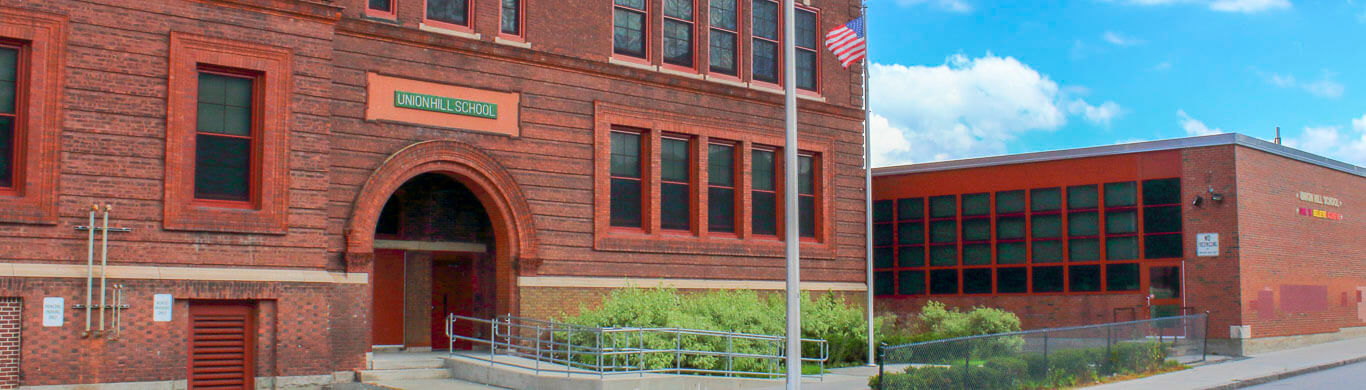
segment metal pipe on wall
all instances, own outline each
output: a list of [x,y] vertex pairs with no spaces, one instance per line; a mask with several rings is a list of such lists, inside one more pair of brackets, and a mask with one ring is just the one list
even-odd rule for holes
[[106,204],[103,216],[101,255],[101,273],[99,319],[99,332],[102,333],[105,331],[105,309],[106,305],[107,267],[107,257],[108,221],[111,205]]
[[89,337],[91,328],[91,300],[93,293],[93,268],[94,246],[94,228],[96,213],[98,210],[98,205],[94,204],[89,216],[89,225],[90,227],[88,235],[88,252],[87,261],[88,267],[85,306],[85,330],[81,337]]

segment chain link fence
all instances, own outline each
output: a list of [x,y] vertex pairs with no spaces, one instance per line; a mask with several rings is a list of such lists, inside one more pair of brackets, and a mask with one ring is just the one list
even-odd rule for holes
[[1127,375],[1147,373],[1206,359],[1208,317],[1207,313],[1086,326],[1044,329],[967,337],[880,347],[879,376],[873,384],[875,389],[1030,389],[1068,387],[1096,382],[1113,375]]

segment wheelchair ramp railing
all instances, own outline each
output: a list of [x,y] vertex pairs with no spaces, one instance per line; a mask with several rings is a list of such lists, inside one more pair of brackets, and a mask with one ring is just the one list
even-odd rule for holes
[[[591,374],[602,377],[629,374],[643,375],[647,373],[704,375],[753,378],[777,378],[785,375],[785,338],[781,336],[675,328],[591,327],[504,315],[489,319],[470,317],[451,314],[447,318],[445,331],[453,354],[457,343],[467,343],[479,352],[461,354],[465,358],[533,370],[537,373]],[[828,342],[818,339],[802,339],[803,365],[819,370],[813,377],[822,377],[829,354]]]

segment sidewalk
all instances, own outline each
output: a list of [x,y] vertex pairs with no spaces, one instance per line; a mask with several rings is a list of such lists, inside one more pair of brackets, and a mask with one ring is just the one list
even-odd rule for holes
[[1250,356],[1246,358],[1202,366],[1186,370],[1123,382],[1087,387],[1088,390],[1135,390],[1158,389],[1169,390],[1192,389],[1234,389],[1273,381],[1287,377],[1340,366],[1366,360],[1366,338],[1357,338]]

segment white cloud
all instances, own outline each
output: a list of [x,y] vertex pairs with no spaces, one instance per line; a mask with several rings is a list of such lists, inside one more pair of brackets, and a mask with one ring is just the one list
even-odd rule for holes
[[1215,128],[1211,129],[1201,121],[1194,118],[1189,115],[1182,109],[1178,109],[1177,114],[1179,118],[1178,122],[1189,136],[1200,136],[1224,133],[1223,129]]
[[1002,154],[1007,151],[1006,144],[1024,133],[1055,130],[1065,125],[1069,114],[1081,116],[1091,123],[1103,124],[1123,113],[1123,108],[1110,100],[1095,107],[1067,93],[1081,88],[1062,88],[1055,82],[1012,57],[999,57],[989,54],[977,59],[955,54],[939,66],[911,66],[874,63],[871,68],[871,98],[874,114],[871,118],[874,166],[880,166]]
[[1131,46],[1145,43],[1145,41],[1141,39],[1130,37],[1111,31],[1106,31],[1102,36],[1103,40],[1117,46]]
[[1253,13],[1281,9],[1287,9],[1293,7],[1292,3],[1288,0],[1106,0],[1113,2],[1119,2],[1132,5],[1147,6],[1159,6],[1179,4],[1196,4],[1208,7],[1211,10],[1219,12],[1246,13]]
[[1212,10],[1226,12],[1254,13],[1271,10],[1292,8],[1292,4],[1287,0],[1216,0],[1209,4]]
[[1361,117],[1351,119],[1351,129],[1345,129],[1341,126],[1306,126],[1298,136],[1284,139],[1284,145],[1358,165],[1366,166],[1366,114]]
[[1325,98],[1338,98],[1342,96],[1345,91],[1345,87],[1341,84],[1336,82],[1331,79],[1331,74],[1325,74],[1324,78],[1316,81],[1305,82],[1298,80],[1292,75],[1282,75],[1277,73],[1273,73],[1268,75],[1264,75],[1268,82],[1276,86],[1284,88],[1294,88],[1301,89],[1315,96]]
[[1108,127],[1112,119],[1124,114],[1125,110],[1116,103],[1112,101],[1107,101],[1098,106],[1092,106],[1081,99],[1077,99],[1068,103],[1068,112],[1071,114],[1081,114],[1085,120],[1093,124],[1103,125]]
[[962,0],[896,0],[897,4],[904,7],[920,5],[927,5],[947,11],[961,13],[967,13],[972,11],[974,7]]

